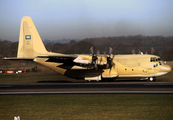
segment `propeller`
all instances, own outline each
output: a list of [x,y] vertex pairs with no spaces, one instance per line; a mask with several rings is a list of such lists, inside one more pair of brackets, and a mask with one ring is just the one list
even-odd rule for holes
[[[110,46],[109,49],[109,54],[107,57],[104,52],[104,55],[107,60],[106,67],[106,69],[110,68],[111,71],[111,67],[114,65],[113,60],[115,56],[114,54],[112,57],[112,52],[113,50]],[[94,54],[93,45],[90,49],[90,51],[92,55],[92,59],[91,64],[93,64],[96,70],[98,69],[98,60],[97,62],[98,58],[99,57],[97,57],[100,53],[99,49],[96,54]],[[101,56],[100,63],[102,61],[102,57]]]
[[[154,50],[155,51],[153,47],[151,47],[151,54],[154,54]],[[132,54],[135,54],[135,49],[133,49],[132,52]],[[143,51],[142,53],[139,49],[138,54],[143,54]],[[145,54],[148,54],[146,50]]]
[[97,54],[94,54],[93,45],[90,49],[92,55],[92,59],[91,64],[94,64],[95,69],[97,70],[98,69],[97,62],[98,57],[97,59],[97,57],[98,51]]
[[112,67],[114,64],[112,60],[114,59],[114,55],[112,58],[111,55],[113,50],[110,46],[109,49],[109,55],[107,57],[106,55],[107,61],[106,67],[107,69]]
[[[155,51],[153,47],[151,47],[151,54],[154,54],[154,50]],[[146,50],[145,54],[148,54]]]
[[[113,59],[114,59],[115,55],[112,55],[112,51],[114,50],[111,47],[109,47],[109,55],[108,56],[105,55],[105,58],[107,58],[107,64],[106,64],[106,69],[109,69],[109,76],[111,74],[112,70],[115,70],[115,64],[114,64]],[[105,54],[105,53],[104,54]]]

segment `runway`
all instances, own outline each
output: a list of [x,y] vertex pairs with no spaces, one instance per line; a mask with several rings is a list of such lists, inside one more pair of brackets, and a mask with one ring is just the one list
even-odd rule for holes
[[0,84],[0,95],[38,95],[57,94],[173,94],[173,82],[94,82],[92,83],[44,83],[24,84]]

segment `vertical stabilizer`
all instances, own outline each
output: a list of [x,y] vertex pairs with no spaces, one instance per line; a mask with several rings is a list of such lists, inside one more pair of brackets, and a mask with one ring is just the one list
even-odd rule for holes
[[39,55],[44,55],[48,53],[47,50],[46,50],[44,45],[36,28],[31,18],[32,17],[27,16],[25,17],[23,17],[21,22],[20,33],[19,39],[18,50],[17,58],[34,58]]

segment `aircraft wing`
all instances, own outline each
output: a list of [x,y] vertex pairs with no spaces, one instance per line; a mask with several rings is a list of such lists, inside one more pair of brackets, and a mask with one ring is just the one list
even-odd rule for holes
[[[74,59],[78,57],[77,55],[67,54],[49,54],[47,55],[39,55],[35,57],[38,58],[51,58],[55,57],[60,58],[66,58],[71,59],[69,58]],[[13,57],[4,57],[3,60],[29,60],[33,61],[34,58],[27,58]]]
[[[6,58],[8,57],[2,58],[5,60],[25,60],[32,61],[36,58],[49,58],[45,60],[48,62],[68,62],[69,60],[74,62],[75,63],[88,65],[86,64],[92,64],[92,56],[90,55],[86,55],[82,54],[84,55],[71,54],[67,54],[53,53],[49,53],[44,55],[39,55],[34,58],[27,58],[13,57]],[[102,56],[98,56],[98,60],[97,64],[103,66],[101,65],[105,65],[107,63],[106,59]]]
[[[85,60],[87,56],[87,59],[89,55],[84,55],[70,54],[64,54],[56,53],[58,54],[54,53],[56,54],[41,55],[40,55],[35,58],[49,58],[45,61],[50,62],[69,62],[69,60],[74,62],[75,63],[86,64],[90,64],[90,60],[88,59],[89,60]],[[85,56],[85,58],[84,58],[80,56]]]
[[[82,54],[76,55],[78,54],[66,54],[54,53],[50,54],[52,53],[45,55],[40,55],[35,58],[49,58],[45,61],[50,62],[55,62],[59,61],[63,62],[63,61],[65,62],[67,60],[71,60],[75,63],[88,65],[86,64],[92,64],[92,56],[90,55]],[[98,60],[97,64],[102,66],[107,64],[107,60],[103,55],[99,55],[101,56],[98,56]]]
[[72,58],[73,59],[78,57],[78,55],[74,54],[75,55],[71,54],[61,54],[57,53],[59,54],[55,54],[41,55],[37,56],[37,58],[50,58],[54,57],[65,58]]

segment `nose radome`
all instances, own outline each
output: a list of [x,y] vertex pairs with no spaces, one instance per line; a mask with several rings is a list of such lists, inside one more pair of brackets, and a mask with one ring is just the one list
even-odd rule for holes
[[163,65],[165,66],[161,66],[161,71],[164,72],[170,72],[172,69],[173,68],[168,65]]
[[170,66],[169,65],[169,71],[170,69],[169,73],[170,72],[172,71],[172,67]]

